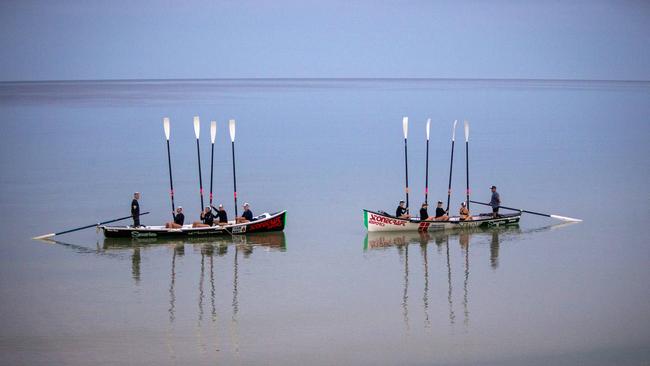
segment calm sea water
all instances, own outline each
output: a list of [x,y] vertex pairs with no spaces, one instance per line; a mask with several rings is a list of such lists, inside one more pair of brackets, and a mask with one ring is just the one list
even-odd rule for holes
[[[175,364],[330,364],[637,365],[650,363],[650,249],[645,228],[649,220],[650,83],[469,80],[221,80],[161,82],[0,83],[0,206],[3,212],[0,266],[0,358],[2,364],[50,365]],[[202,119],[201,149],[204,188],[209,189],[209,120],[218,121],[214,169],[214,196],[233,215],[231,157],[226,120],[235,118],[239,202],[249,201],[255,213],[288,209],[285,233],[204,241],[108,241],[92,229],[58,237],[58,244],[31,240],[33,236],[127,215],[132,192],[140,190],[144,224],[159,224],[171,219],[163,116],[172,118],[171,152],[177,205],[184,205],[188,221],[197,219],[200,206],[196,149],[191,117],[197,115]],[[504,205],[585,219],[582,224],[564,225],[544,217],[524,216],[519,227],[458,233],[366,235],[361,208],[393,210],[404,191],[403,143],[401,117],[410,116],[409,169],[412,208],[424,201],[425,121],[431,117],[430,200],[446,199],[451,129],[454,118],[470,122],[470,181],[473,199],[488,201],[492,183],[498,186]],[[456,146],[452,210],[464,199],[464,145]]]

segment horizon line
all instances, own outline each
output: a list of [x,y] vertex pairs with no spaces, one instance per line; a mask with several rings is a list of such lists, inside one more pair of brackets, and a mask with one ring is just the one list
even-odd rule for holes
[[562,78],[478,78],[456,77],[243,77],[241,78],[164,78],[138,79],[134,78],[118,79],[55,79],[33,80],[18,80],[0,81],[0,84],[41,84],[50,83],[54,84],[59,83],[122,83],[126,82],[137,83],[190,82],[229,81],[276,81],[280,80],[289,81],[461,81],[465,82],[469,81],[490,82],[563,82],[568,83],[575,82],[612,83],[650,83],[650,80],[616,79],[588,79],[584,78],[580,79]]

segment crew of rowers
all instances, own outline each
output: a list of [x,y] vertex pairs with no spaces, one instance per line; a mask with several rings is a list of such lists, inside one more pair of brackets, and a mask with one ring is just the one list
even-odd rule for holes
[[[206,207],[200,214],[200,221],[193,222],[192,227],[196,228],[199,227],[224,226],[229,224],[227,214],[222,204],[219,204],[218,208],[212,205]],[[182,206],[179,206],[173,214],[174,220],[165,224],[165,228],[182,228],[184,224],[185,219]],[[243,207],[244,211],[241,216],[235,218],[235,223],[238,224],[254,221],[253,214],[248,203],[244,203]]]
[[[426,202],[422,204],[420,211],[420,220],[425,221],[448,221],[449,219],[448,213],[442,206],[443,202],[438,200],[436,209],[435,216],[429,216],[428,211],[428,205]],[[405,201],[401,200],[396,210],[396,217],[403,219],[410,219],[412,215],[408,214],[408,210],[405,205]],[[462,221],[468,220],[472,220],[472,218],[465,202],[462,202],[459,211],[459,219]]]

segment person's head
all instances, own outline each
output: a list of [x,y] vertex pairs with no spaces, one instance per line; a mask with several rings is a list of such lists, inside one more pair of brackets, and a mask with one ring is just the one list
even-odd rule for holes
[[405,201],[401,200],[400,199],[399,204],[400,207],[404,207],[405,205]]
[[223,205],[221,204],[219,204],[218,209],[219,211],[223,211],[224,209]]
[[243,206],[244,210],[248,210],[250,206],[249,207],[249,203],[244,203]]
[[183,212],[183,208],[182,206],[178,206],[176,210],[177,213],[181,213]]
[[461,206],[464,207],[466,206],[466,203],[465,202],[461,202]]
[[136,200],[140,198],[140,194],[139,192],[135,192],[134,195],[134,199],[136,199]]
[[442,203],[443,205],[442,201],[438,201],[437,204],[438,207],[442,207]]
[[206,208],[205,206],[204,212],[208,213],[212,210],[211,209],[208,205]]
[[494,192],[496,191],[497,187],[493,185],[492,187],[491,185],[491,191]]
[[423,208],[427,208],[428,206],[429,205],[425,202],[426,203],[423,203],[421,207]]

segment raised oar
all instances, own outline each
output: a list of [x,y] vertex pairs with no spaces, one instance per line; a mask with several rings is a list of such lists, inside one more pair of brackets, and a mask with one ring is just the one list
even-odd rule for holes
[[172,209],[172,219],[174,216],[175,209],[174,200],[174,194],[172,174],[170,154],[170,145],[169,141],[170,137],[170,123],[169,118],[165,117],[163,120],[164,130],[166,138],[167,149],[168,157],[169,177],[170,181],[170,193]]
[[198,116],[194,116],[194,128],[196,139],[197,150],[199,174],[200,191],[201,205],[201,212],[204,208],[203,193],[202,180],[201,167],[200,152],[199,145],[200,125],[200,121]]
[[213,198],[213,169],[214,149],[214,145],[216,134],[216,121],[211,121],[210,133],[211,133],[211,156],[210,183],[210,192],[209,201],[210,201],[209,205],[212,206]]
[[[542,216],[549,217],[565,221],[576,222],[580,222],[584,220],[568,217],[558,215],[542,213],[526,210],[514,208],[512,208],[504,206],[498,206],[501,208],[509,210],[516,211]],[[492,206],[488,203],[486,203],[475,201],[470,201],[473,203],[479,204],[487,206]]]
[[469,180],[469,156],[468,149],[469,129],[469,125],[467,121],[465,119],[464,124],[464,130],[466,146],[466,197],[467,197],[466,201],[467,209],[469,210],[470,195]]
[[408,117],[403,117],[403,128],[404,140],[405,162],[405,167],[406,173],[405,177],[406,183],[405,191],[406,195],[406,205],[407,211],[408,213],[409,207],[409,197],[408,174],[408,163],[407,146],[408,124]]
[[455,134],[457,122],[457,120],[455,120],[453,125],[452,134],[451,156],[450,163],[449,183],[448,184],[448,196],[446,212],[449,212],[450,202],[451,190],[452,178],[453,164],[454,152],[455,138]]
[[430,117],[427,121],[426,128],[426,167],[425,172],[426,170],[425,177],[425,203],[429,204],[428,203],[428,179],[429,175],[428,171],[429,165],[429,146],[430,126],[431,120]]
[[[49,238],[58,235],[60,235],[81,230],[118,221],[129,219],[133,217],[132,215],[119,218],[101,222],[73,229],[63,231],[55,233],[51,233],[31,238],[36,240]],[[144,215],[149,214],[149,212],[139,214]]]
[[237,196],[236,181],[235,158],[235,120],[230,118],[229,123],[229,129],[231,141],[232,153],[233,178],[234,194],[235,217],[235,222],[237,217]]

